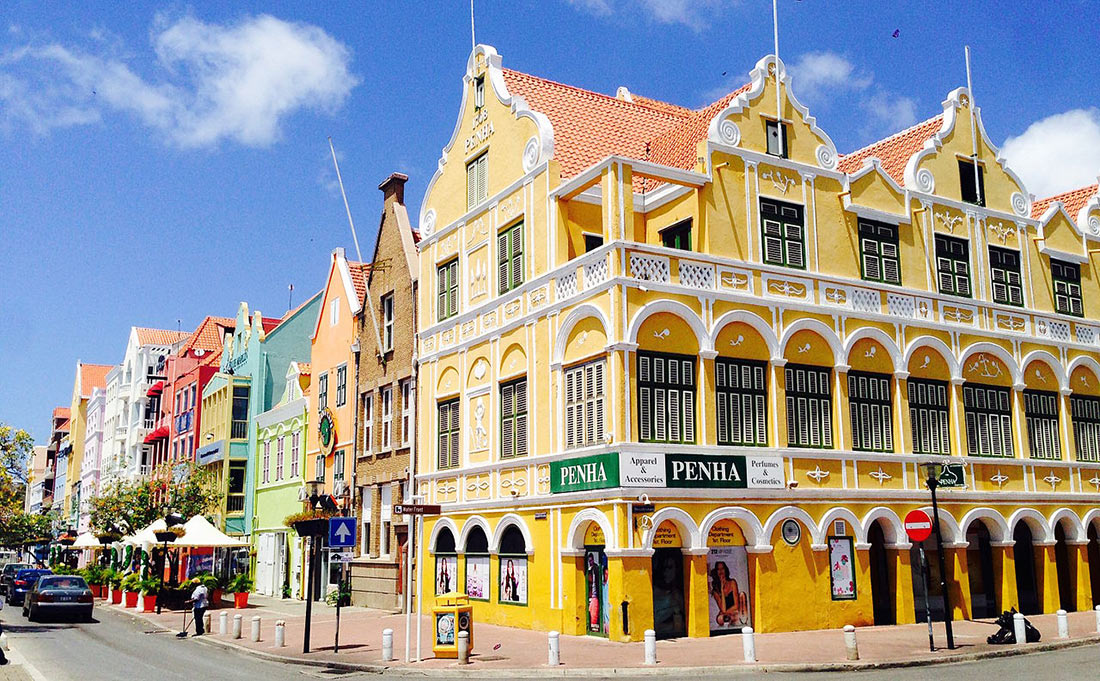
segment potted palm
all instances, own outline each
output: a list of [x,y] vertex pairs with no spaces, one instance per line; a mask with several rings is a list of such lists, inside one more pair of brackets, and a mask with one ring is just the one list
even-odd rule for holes
[[139,587],[142,598],[142,612],[153,612],[156,607],[157,595],[161,586],[160,580],[154,579],[144,579],[139,582]]
[[254,588],[254,583],[250,576],[246,573],[241,573],[232,578],[227,585],[227,591],[234,593],[234,607],[238,609],[243,609],[248,607],[248,599],[250,591]]
[[103,593],[103,586],[105,582],[105,570],[97,564],[93,563],[85,567],[82,572],[85,579],[94,597],[102,597]]
[[140,576],[136,573],[130,573],[121,580],[121,585],[125,602],[123,607],[130,608],[136,608],[139,594],[139,587],[141,580]]
[[122,576],[120,572],[112,568],[109,571],[108,581],[110,586],[110,600],[111,604],[121,604],[122,600],[122,593],[121,586]]
[[211,608],[219,607],[224,586],[224,582],[209,572],[204,572],[195,575],[207,589],[209,602]]

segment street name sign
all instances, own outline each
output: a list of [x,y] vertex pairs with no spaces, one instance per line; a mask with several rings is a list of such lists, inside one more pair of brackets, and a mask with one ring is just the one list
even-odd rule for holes
[[328,546],[333,548],[350,547],[355,546],[356,540],[356,520],[352,517],[334,517],[329,519]]
[[334,562],[347,563],[351,562],[354,558],[353,553],[349,552],[339,552],[337,553],[330,553],[330,559]]
[[914,542],[921,542],[927,539],[930,535],[932,531],[932,522],[928,514],[920,510],[912,510],[904,518],[903,526],[908,537]]
[[438,515],[441,511],[441,505],[417,504],[395,504],[393,507],[393,513],[397,515]]

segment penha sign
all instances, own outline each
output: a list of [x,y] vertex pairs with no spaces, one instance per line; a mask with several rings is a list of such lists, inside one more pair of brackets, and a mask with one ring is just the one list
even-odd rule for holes
[[560,493],[617,487],[652,488],[782,489],[786,484],[781,457],[656,452],[652,453],[609,453],[576,458],[551,463],[551,493]]

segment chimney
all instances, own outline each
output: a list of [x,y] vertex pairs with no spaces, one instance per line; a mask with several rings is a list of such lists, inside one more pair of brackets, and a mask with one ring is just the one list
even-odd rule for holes
[[384,195],[384,202],[387,206],[392,201],[403,205],[404,190],[404,186],[409,177],[403,173],[395,172],[389,175],[379,186]]

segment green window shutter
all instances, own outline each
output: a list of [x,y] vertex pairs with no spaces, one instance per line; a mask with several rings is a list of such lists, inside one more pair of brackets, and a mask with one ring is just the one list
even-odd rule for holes
[[511,259],[511,284],[513,288],[522,284],[524,280],[523,261],[523,223],[520,223],[511,229],[511,234],[510,245],[511,251],[510,255]]
[[510,263],[509,232],[505,231],[498,234],[498,294],[502,294],[506,292],[511,288],[509,280]]

